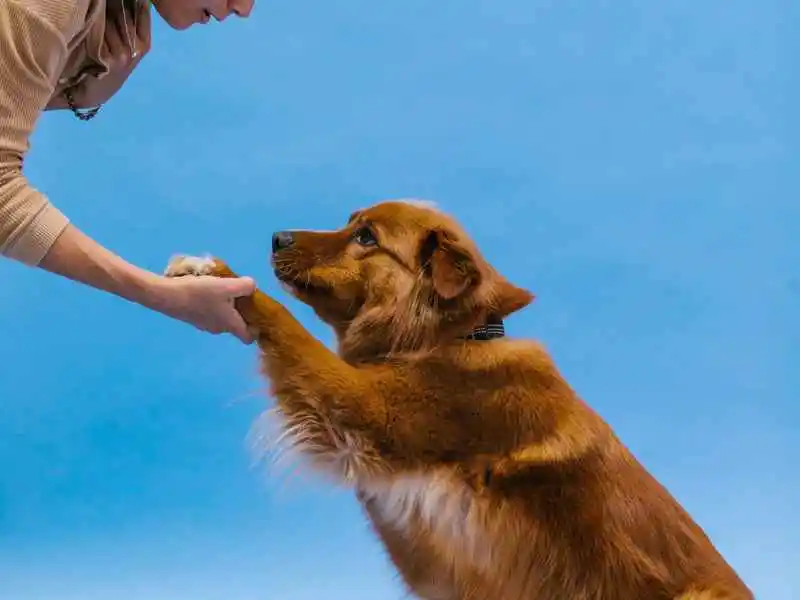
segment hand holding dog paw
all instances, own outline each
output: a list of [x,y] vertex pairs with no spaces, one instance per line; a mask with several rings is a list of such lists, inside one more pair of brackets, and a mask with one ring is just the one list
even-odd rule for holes
[[241,316],[234,306],[234,299],[252,294],[256,290],[255,282],[250,277],[228,278],[220,278],[211,276],[164,278],[156,300],[157,310],[167,315],[192,325],[199,329],[213,334],[230,333],[246,344],[252,343],[253,337]]

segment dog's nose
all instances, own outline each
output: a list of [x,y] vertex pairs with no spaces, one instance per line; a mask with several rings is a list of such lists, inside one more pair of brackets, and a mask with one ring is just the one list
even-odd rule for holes
[[293,244],[293,236],[291,232],[285,231],[281,231],[273,234],[272,239],[272,247],[273,253],[289,247]]

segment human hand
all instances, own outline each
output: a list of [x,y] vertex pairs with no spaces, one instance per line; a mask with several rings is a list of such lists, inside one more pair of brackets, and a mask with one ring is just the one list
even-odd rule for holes
[[252,343],[253,338],[244,321],[234,306],[234,300],[239,297],[251,295],[255,290],[255,282],[250,277],[228,278],[221,278],[210,276],[199,276],[195,277],[168,277],[160,278],[152,299],[152,307],[162,313],[192,325],[201,330],[214,334],[231,333],[246,344]]
[[95,107],[105,103],[118,91],[151,48],[151,23],[150,2],[142,2],[134,18],[122,10],[118,18],[107,23],[100,57],[108,67],[108,72],[101,78],[88,76],[76,87],[70,90],[76,107],[82,109]]

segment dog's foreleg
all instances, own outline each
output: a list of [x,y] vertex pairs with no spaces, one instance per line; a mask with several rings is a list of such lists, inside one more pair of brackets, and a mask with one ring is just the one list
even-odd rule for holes
[[[498,391],[491,389],[476,396],[486,375],[484,370],[453,372],[450,365],[445,373],[413,366],[387,365],[356,367],[348,364],[308,332],[285,307],[258,289],[253,295],[236,299],[236,306],[257,340],[263,356],[263,371],[271,383],[278,406],[286,421],[284,430],[288,438],[306,454],[341,471],[349,478],[353,471],[390,463],[403,470],[441,462],[491,463],[500,468],[500,460],[529,464],[557,462],[577,456],[593,443],[594,435],[585,416],[563,406],[554,390],[559,380],[546,370],[541,377],[535,371]],[[237,276],[220,260],[208,258],[176,257],[167,269],[167,276],[194,275]],[[543,377],[542,391],[532,390],[530,380]],[[508,402],[508,397],[531,397],[531,401]],[[525,424],[526,436],[518,436],[520,422]]]
[[[379,382],[369,369],[358,369],[346,363],[307,331],[284,306],[257,289],[251,296],[237,298],[235,305],[256,339],[262,353],[262,369],[272,385],[272,391],[285,422],[284,430],[289,442],[324,466],[332,467],[348,479],[354,475],[353,469],[368,469],[379,451],[374,441],[382,438],[386,429],[387,416],[384,403],[379,400]],[[185,275],[227,277],[237,276],[224,262],[217,259],[179,256],[172,259],[166,271],[167,276],[176,277]]]

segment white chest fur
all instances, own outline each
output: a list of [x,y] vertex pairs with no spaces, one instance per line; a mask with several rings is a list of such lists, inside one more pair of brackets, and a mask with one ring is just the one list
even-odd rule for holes
[[446,543],[457,545],[465,549],[474,547],[481,534],[475,516],[476,501],[473,491],[461,482],[446,474],[408,474],[395,477],[390,480],[361,482],[356,486],[359,498],[369,503],[372,512],[377,520],[401,533],[407,531],[412,523],[422,527],[435,537]]

